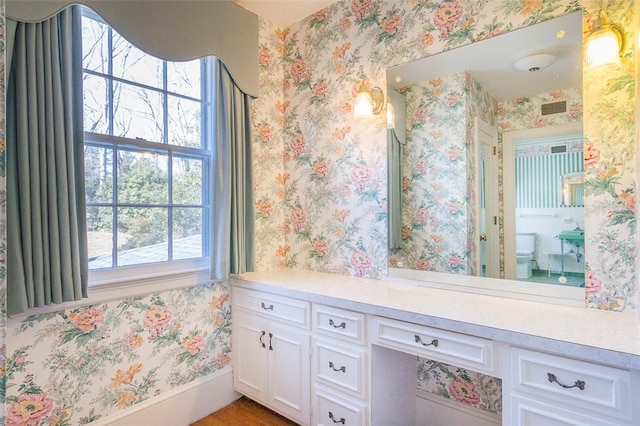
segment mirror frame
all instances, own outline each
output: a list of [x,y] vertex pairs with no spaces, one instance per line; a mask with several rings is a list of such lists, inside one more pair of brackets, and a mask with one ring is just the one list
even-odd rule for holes
[[575,172],[569,173],[560,176],[560,204],[563,206],[573,207],[577,206],[575,198],[575,190],[579,187],[584,185],[584,172]]
[[419,286],[487,295],[559,305],[584,308],[584,297],[585,289],[580,287],[558,286],[498,278],[490,278],[477,276],[414,270],[389,267],[388,278],[393,278],[394,282],[405,280],[409,283]]

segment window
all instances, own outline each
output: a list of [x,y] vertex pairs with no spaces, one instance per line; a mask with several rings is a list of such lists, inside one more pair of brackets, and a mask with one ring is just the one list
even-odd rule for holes
[[208,87],[211,75],[211,65],[207,59],[184,62],[166,62],[145,53],[128,42],[90,10],[83,7],[83,60],[85,160],[89,270],[203,258],[208,256],[208,227],[211,204],[209,189],[211,156],[210,127],[212,110]]

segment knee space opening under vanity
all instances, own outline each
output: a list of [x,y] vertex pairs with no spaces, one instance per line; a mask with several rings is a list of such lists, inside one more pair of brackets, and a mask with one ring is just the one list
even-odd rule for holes
[[[502,424],[502,388],[500,379],[490,376],[419,357],[396,350],[371,344],[371,424],[404,426],[426,424],[434,426],[448,426],[452,424],[474,424],[474,426],[493,426]],[[425,379],[425,375],[431,375],[427,380],[437,381],[435,389],[419,382]]]

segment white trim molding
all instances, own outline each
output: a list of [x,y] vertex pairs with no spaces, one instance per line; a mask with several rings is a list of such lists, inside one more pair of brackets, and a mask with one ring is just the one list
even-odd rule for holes
[[27,316],[38,315],[108,302],[116,300],[122,300],[132,297],[160,293],[173,290],[201,285],[213,282],[220,282],[226,280],[210,280],[209,270],[192,270],[168,274],[141,276],[135,276],[123,281],[107,283],[100,285],[89,286],[89,297],[76,301],[50,305],[43,307],[29,309],[25,312],[11,316],[11,320],[19,320]]
[[90,424],[94,426],[129,426],[134,425],[187,426],[228,405],[239,399],[241,395],[233,390],[233,377],[231,367],[227,367],[215,373],[154,397],[115,414],[109,415]]

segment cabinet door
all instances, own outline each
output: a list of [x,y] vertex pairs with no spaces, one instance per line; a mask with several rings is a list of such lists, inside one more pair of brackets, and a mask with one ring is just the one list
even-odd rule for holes
[[255,400],[264,404],[268,403],[268,386],[267,356],[269,339],[266,319],[262,318],[236,309],[233,313],[232,354],[234,362],[234,383],[235,389]]
[[271,406],[276,410],[286,415],[292,419],[302,424],[308,424],[310,420],[310,333],[297,330],[271,322],[269,326],[268,342],[269,398]]

